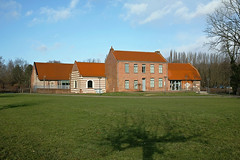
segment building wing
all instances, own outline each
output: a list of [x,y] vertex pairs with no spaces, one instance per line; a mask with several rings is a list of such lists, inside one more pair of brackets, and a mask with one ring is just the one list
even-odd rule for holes
[[201,80],[201,78],[199,73],[196,68],[189,63],[168,63],[168,79],[171,80]]
[[105,64],[103,63],[94,63],[80,62],[76,62],[77,64],[78,69],[80,74],[84,77],[105,77]]
[[42,63],[36,62],[35,61],[34,66],[36,69],[36,73],[38,76],[39,80],[47,80],[51,81],[62,80],[69,80],[73,65],[73,64],[54,63]]

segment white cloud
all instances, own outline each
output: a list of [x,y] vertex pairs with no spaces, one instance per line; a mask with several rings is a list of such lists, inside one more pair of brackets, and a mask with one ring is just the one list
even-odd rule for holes
[[139,15],[144,12],[145,12],[148,6],[148,4],[144,3],[137,4],[133,4],[125,3],[124,5],[124,9],[125,7],[127,9],[129,13],[127,14],[134,14]]
[[72,16],[73,14],[73,12],[77,5],[79,1],[80,0],[71,0],[71,1],[68,7],[63,7],[56,9],[51,8],[47,7],[44,7],[40,8],[40,15],[42,15],[45,17],[36,18],[36,17],[32,20],[31,24],[47,21],[50,22],[58,22],[58,21],[66,19]]
[[123,4],[123,9],[127,9],[124,15],[122,13],[124,20],[128,20],[132,22],[140,24],[144,24],[152,22],[158,20],[160,20],[166,17],[178,19],[189,20],[208,14],[213,13],[214,10],[222,5],[222,0],[212,0],[209,2],[204,4],[198,1],[196,2],[189,3],[190,0],[160,0],[162,1],[156,0],[139,0],[138,3],[131,3],[133,4],[127,3]]
[[29,11],[27,11],[25,15],[28,16],[32,15],[33,13],[33,11],[31,10]]
[[80,0],[72,0],[70,3],[70,4],[69,8],[72,9],[74,9],[77,5],[79,1]]
[[41,52],[46,52],[48,49],[46,45],[42,44],[40,46],[36,47],[36,51],[37,50]]
[[21,4],[17,3],[16,1],[10,0],[11,1],[0,0],[0,18],[18,18],[21,14]]
[[51,45],[51,44],[47,46],[47,45],[37,42],[39,44],[35,45],[34,44],[35,48],[34,46],[35,50],[42,52],[45,52],[59,49],[62,45],[61,43],[57,42]]
[[199,4],[194,12],[189,12],[189,9],[185,6],[183,6],[176,11],[176,15],[179,16],[183,17],[185,19],[192,19],[197,17],[200,16],[213,13],[215,10],[215,9],[219,8],[222,4],[223,3],[219,0],[214,0],[210,2],[204,5],[205,4]]
[[174,9],[183,3],[179,2],[178,2],[175,4],[166,6],[162,9],[161,10],[157,10],[151,13],[147,18],[140,22],[138,23],[143,24],[159,19],[160,19],[164,16],[168,14]]
[[181,46],[175,48],[176,51],[181,52],[209,52],[209,46],[206,44],[210,41],[209,40],[206,36],[202,36],[196,39],[196,40],[189,44]]

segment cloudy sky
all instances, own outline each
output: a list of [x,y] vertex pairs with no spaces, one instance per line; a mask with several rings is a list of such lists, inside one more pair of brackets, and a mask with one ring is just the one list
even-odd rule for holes
[[206,15],[212,12],[221,5],[221,0],[200,0],[196,1],[190,0],[59,0],[55,1],[45,0],[0,0],[0,54],[5,60],[21,58],[31,63],[35,61],[42,62],[46,62],[50,60],[59,60],[66,63],[72,63],[76,60],[83,61],[89,58],[98,58],[103,61],[111,46],[116,50],[159,51],[167,58],[171,49],[178,51],[191,51],[195,52],[204,51],[208,51],[204,43],[208,41],[204,32],[206,24]]

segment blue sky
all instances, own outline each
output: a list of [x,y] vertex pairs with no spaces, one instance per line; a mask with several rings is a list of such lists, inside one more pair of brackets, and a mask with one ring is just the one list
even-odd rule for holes
[[206,15],[212,12],[221,5],[221,0],[201,0],[197,1],[187,0],[94,0],[59,0],[55,1],[43,0],[0,0],[0,55],[7,61],[11,59],[21,58],[25,60],[29,63],[38,62],[46,62],[50,60],[59,60],[65,63],[72,63],[76,60],[83,61],[89,58],[94,58],[99,59],[103,62],[111,46],[117,50],[152,51],[160,50],[163,56],[167,57],[171,49],[178,51],[207,52],[209,47],[202,45],[208,41],[204,32],[206,24]]

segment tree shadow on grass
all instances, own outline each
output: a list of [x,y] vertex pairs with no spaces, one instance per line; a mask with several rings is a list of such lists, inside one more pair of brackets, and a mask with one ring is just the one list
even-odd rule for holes
[[[155,126],[155,129],[149,129],[147,124],[143,120],[137,121],[131,121],[134,122],[130,125],[126,120],[123,124],[118,125],[118,126],[111,129],[106,135],[106,137],[104,137],[105,145],[107,144],[113,147],[113,151],[123,151],[130,148],[141,147],[142,149],[142,154],[143,160],[153,160],[153,157],[154,153],[163,154],[166,150],[166,144],[173,143],[184,143],[191,140],[201,136],[201,135],[200,131],[199,133],[195,131],[192,133],[186,135],[182,132],[176,131],[174,127],[177,127],[175,123],[169,121],[166,117],[162,119],[165,122],[160,125],[162,126]],[[163,129],[159,133],[159,127]]]
[[36,105],[36,103],[18,103],[14,104],[10,104],[2,106],[2,108],[0,105],[0,112],[2,110],[16,108],[22,107],[26,107]]

